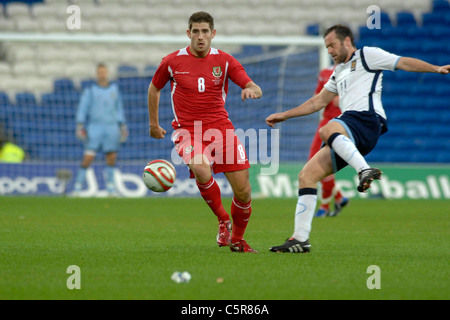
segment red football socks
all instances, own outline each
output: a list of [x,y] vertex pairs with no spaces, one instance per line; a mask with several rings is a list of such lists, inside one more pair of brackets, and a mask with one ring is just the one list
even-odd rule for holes
[[231,214],[233,221],[231,243],[235,243],[243,239],[243,237],[252,211],[251,206],[251,200],[247,203],[243,203],[237,200],[233,197],[231,208]]
[[197,180],[197,185],[200,191],[201,195],[213,212],[217,217],[219,221],[229,221],[230,217],[224,208],[222,204],[221,196],[221,192],[219,186],[212,176],[211,178],[206,184],[200,184]]
[[328,210],[332,195],[335,184],[335,182],[334,175],[330,175],[332,176],[327,177],[321,181],[322,187],[322,197],[321,207]]

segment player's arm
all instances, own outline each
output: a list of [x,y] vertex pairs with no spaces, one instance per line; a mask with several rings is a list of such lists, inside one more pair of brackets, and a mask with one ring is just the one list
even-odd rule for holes
[[118,124],[120,128],[120,142],[123,143],[127,140],[129,134],[126,122],[125,110],[124,109],[123,103],[122,96],[119,90],[117,89],[116,109],[117,113],[117,118]]
[[162,91],[151,83],[150,83],[148,91],[148,101],[149,123],[149,133],[151,137],[158,139],[163,139],[166,132],[159,124],[159,113],[160,91]]
[[266,123],[271,127],[273,127],[275,123],[281,122],[291,118],[303,116],[311,114],[320,110],[326,107],[334,98],[337,94],[323,88],[320,93],[314,96],[302,104],[292,109],[279,113],[272,114],[266,118]]
[[408,57],[401,57],[398,62],[396,68],[406,71],[413,72],[435,73],[446,74],[450,73],[450,65],[440,66],[433,65],[429,63],[419,59]]
[[76,115],[76,131],[75,133],[77,138],[82,141],[86,140],[87,136],[87,133],[84,125],[86,121],[89,107],[90,103],[90,96],[92,96],[88,93],[93,89],[85,89],[82,94],[78,107]]
[[242,91],[241,93],[241,97],[242,101],[246,101],[245,100],[250,98],[253,99],[257,99],[261,98],[262,94],[262,89],[252,81],[251,81],[247,83],[245,87]]

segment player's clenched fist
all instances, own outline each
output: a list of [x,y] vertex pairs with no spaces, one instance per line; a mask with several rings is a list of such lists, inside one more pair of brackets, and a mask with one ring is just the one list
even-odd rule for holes
[[163,139],[166,133],[166,130],[159,126],[150,126],[149,132],[151,137],[158,139]]

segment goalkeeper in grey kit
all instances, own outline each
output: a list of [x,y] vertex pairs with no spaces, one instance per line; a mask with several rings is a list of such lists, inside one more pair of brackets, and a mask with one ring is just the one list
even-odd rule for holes
[[128,135],[124,110],[121,95],[117,84],[109,82],[108,75],[108,68],[103,64],[97,65],[97,84],[91,86],[85,89],[81,97],[76,116],[77,129],[76,134],[79,139],[85,142],[85,147],[84,156],[79,170],[76,177],[74,195],[79,195],[86,179],[86,173],[87,169],[95,159],[97,150],[105,152],[106,167],[105,172],[106,188],[109,195],[117,195],[116,191],[114,177],[114,173],[117,157],[117,153],[121,142],[123,142],[127,139]]
[[399,69],[412,72],[424,72],[446,74],[450,73],[450,65],[436,66],[421,60],[407,57],[401,57],[387,52],[379,48],[367,47],[356,49],[352,32],[348,27],[341,25],[335,25],[327,30],[324,35],[325,46],[335,63],[336,67],[334,72],[320,93],[299,106],[284,112],[272,114],[266,118],[266,123],[272,127],[278,123],[294,117],[305,116],[320,110],[329,104],[335,96],[339,95],[339,104],[342,114],[332,120],[318,131],[324,143],[323,147],[308,161],[299,174],[299,191],[295,214],[295,225],[293,235],[284,244],[272,247],[271,252],[282,252],[301,253],[310,251],[309,235],[317,201],[317,183],[323,179],[349,165],[355,169],[359,177],[358,191],[363,192],[367,190],[374,179],[380,179],[382,173],[379,169],[370,167],[364,158],[375,146],[380,136],[387,131],[387,118],[381,102],[382,71]]

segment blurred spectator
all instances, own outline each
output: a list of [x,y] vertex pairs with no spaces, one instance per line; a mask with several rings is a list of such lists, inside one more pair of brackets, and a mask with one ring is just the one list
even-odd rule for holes
[[1,127],[0,128],[0,162],[9,163],[21,163],[25,158],[25,153],[23,149],[9,140],[7,136],[3,131]]

